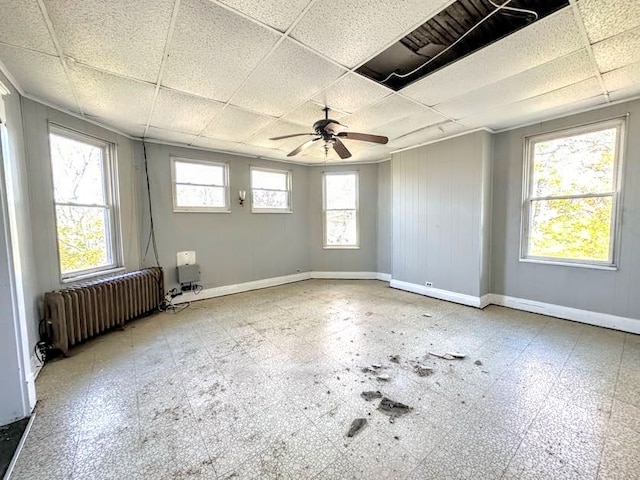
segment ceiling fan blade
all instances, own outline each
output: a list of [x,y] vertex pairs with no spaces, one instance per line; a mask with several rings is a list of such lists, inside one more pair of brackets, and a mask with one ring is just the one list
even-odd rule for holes
[[321,139],[323,137],[319,137],[310,140],[306,142],[299,146],[288,154],[286,155],[289,157],[297,155],[299,153],[309,147],[315,142]]
[[341,132],[344,132],[348,127],[336,121],[332,121],[326,125],[324,129],[327,133],[335,135]]
[[294,134],[269,138],[269,140],[278,140],[290,138],[300,136],[305,136],[312,135],[310,136],[317,135],[314,133],[300,133],[298,134]]
[[351,154],[344,144],[338,138],[334,138],[335,142],[333,143],[333,147],[336,152],[340,157],[341,159],[345,159],[351,157]]
[[354,140],[364,141],[382,144],[388,144],[388,137],[369,134],[352,132],[342,132],[337,134],[339,137]]

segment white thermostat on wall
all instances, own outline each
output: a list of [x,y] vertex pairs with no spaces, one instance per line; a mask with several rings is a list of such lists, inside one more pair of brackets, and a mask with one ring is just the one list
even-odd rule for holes
[[177,253],[177,266],[188,265],[192,265],[196,263],[196,251],[183,251]]

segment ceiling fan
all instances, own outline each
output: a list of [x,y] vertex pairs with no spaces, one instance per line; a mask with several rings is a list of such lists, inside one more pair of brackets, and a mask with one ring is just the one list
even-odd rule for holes
[[342,160],[351,157],[351,154],[344,144],[340,139],[345,139],[371,142],[381,144],[385,144],[389,141],[387,137],[362,133],[350,132],[345,130],[349,127],[327,117],[330,108],[326,107],[322,109],[325,113],[325,118],[315,122],[312,127],[315,133],[304,133],[294,134],[270,138],[270,140],[278,140],[300,136],[316,136],[316,137],[302,144],[288,154],[289,157],[294,156],[311,146],[316,142],[320,140],[324,141],[325,158],[332,147]]

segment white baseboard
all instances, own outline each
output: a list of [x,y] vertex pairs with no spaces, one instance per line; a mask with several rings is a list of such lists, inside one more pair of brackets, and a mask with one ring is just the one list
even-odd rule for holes
[[490,303],[496,305],[502,306],[515,309],[574,321],[578,322],[622,331],[636,334],[640,334],[640,320],[608,314],[590,311],[525,299],[496,294],[490,294]]
[[340,279],[363,280],[374,280],[379,279],[379,273],[375,272],[342,272],[320,271],[309,271],[310,278],[315,279]]
[[43,364],[37,359],[35,355],[32,354],[30,358],[32,377],[33,381],[35,382],[43,366]]
[[392,279],[390,282],[391,287],[443,300],[478,308],[483,308],[481,298],[465,294],[424,286],[417,284]]
[[[344,279],[377,280],[390,282],[390,287],[439,299],[478,308],[484,308],[491,304],[550,316],[632,333],[640,334],[640,320],[584,310],[530,300],[495,294],[485,294],[480,297],[424,286],[417,284],[392,279],[390,274],[374,272],[341,272],[311,271],[231,285],[206,289],[197,294],[190,292],[175,298],[173,303],[178,304],[276,286],[311,279]],[[34,381],[42,367],[32,356],[32,365]]]
[[185,293],[173,299],[173,303],[177,304],[234,294],[238,293],[292,283],[304,280],[310,279],[310,272],[303,272],[290,275],[259,280],[205,289],[197,294],[190,292]]

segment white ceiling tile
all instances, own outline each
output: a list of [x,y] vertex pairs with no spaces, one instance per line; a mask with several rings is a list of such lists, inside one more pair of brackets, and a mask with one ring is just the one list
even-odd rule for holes
[[169,56],[162,84],[169,87],[216,100],[227,101],[233,93],[277,41],[278,35],[207,0],[184,0],[181,4],[176,24]]
[[235,97],[233,103],[237,105],[269,115],[280,116],[299,105],[312,96],[325,86],[336,79],[346,71],[289,40],[285,40],[251,76]]
[[498,81],[583,48],[581,35],[576,24],[574,16],[570,8],[566,8],[545,18],[418,81],[404,88],[402,92],[408,96],[425,104],[432,106]]
[[435,112],[428,110],[389,122],[372,129],[368,133],[386,136],[390,139],[397,138],[422,129],[428,126],[443,122],[448,122],[447,118]]
[[227,106],[213,121],[206,129],[203,134],[207,137],[236,142],[240,142],[254,134],[258,130],[274,120],[272,117],[266,116],[231,106]]
[[25,93],[71,111],[78,111],[78,107],[69,82],[59,58],[52,56],[8,46],[0,45],[0,60],[14,77]]
[[43,16],[35,0],[0,0],[0,42],[4,42],[12,45],[33,49],[42,52],[55,55],[57,52],[51,38]]
[[512,103],[558,89],[592,77],[594,73],[593,64],[587,51],[583,49],[563,57],[556,59],[513,76],[465,94],[435,107],[439,111],[456,119],[465,118],[490,108]]
[[185,133],[198,134],[207,126],[209,122],[220,110],[224,104],[215,101],[192,96],[181,92],[160,88],[154,108],[150,124],[153,126]]
[[317,2],[293,29],[292,36],[337,62],[350,68],[359,64],[436,13],[449,2],[445,0],[367,0],[359,1],[325,0]]
[[378,126],[398,120],[412,115],[423,114],[430,111],[428,109],[402,97],[394,94],[373,105],[367,107],[352,115],[344,117],[341,122],[347,125],[350,131],[361,131],[365,133]]
[[171,143],[175,143],[180,144],[189,145],[196,139],[196,135],[189,134],[177,132],[170,130],[162,129],[153,127],[149,127],[145,136],[145,138],[159,140]]
[[[308,132],[312,132],[312,125],[317,121],[324,118],[324,112],[323,110],[324,106],[312,101],[306,103],[285,115],[283,119],[290,122],[297,123],[307,128]],[[344,113],[336,111],[329,111],[329,117],[338,120],[346,115]]]
[[259,1],[251,0],[221,0],[219,1],[245,14],[282,32],[286,31],[287,29],[304,9],[310,0],[263,0]]
[[312,136],[303,136],[279,140],[269,140],[269,138],[300,133],[305,133],[305,129],[299,125],[290,123],[279,119],[278,121],[256,132],[252,137],[244,142],[248,144],[274,149],[278,149],[287,153],[306,141],[313,138]]
[[640,88],[640,62],[637,62],[618,69],[614,70],[603,75],[603,80],[608,91],[611,92],[636,87]]
[[640,27],[639,27],[593,45],[593,51],[596,61],[601,72],[605,73],[635,62],[640,61]]
[[72,80],[78,94],[81,105],[87,115],[107,118],[113,121],[122,121],[139,124],[146,124],[151,108],[155,90],[153,85],[124,78],[84,67],[76,66],[70,69]]
[[418,131],[410,133],[404,136],[391,140],[387,146],[393,150],[405,148],[451,136],[463,132],[469,128],[453,122],[449,122],[447,123],[430,126]]
[[368,105],[377,101],[392,93],[391,89],[368,80],[359,75],[354,73],[350,73],[325,89],[314,97],[314,101],[342,111],[348,113],[353,113],[363,108]]
[[609,37],[613,36],[640,25],[640,2],[637,0],[580,0],[577,4],[584,24],[591,43],[595,43]]
[[67,0],[44,0],[48,12],[64,53],[82,63],[115,73],[151,82],[157,82],[173,8],[174,0],[138,0],[134,2],[127,0],[87,0],[71,2]]
[[586,106],[596,105],[604,102],[604,96],[598,81],[595,77],[545,94],[508,105],[495,108],[482,113],[462,120],[463,124],[472,127],[488,127],[498,129],[506,128],[570,112]]

